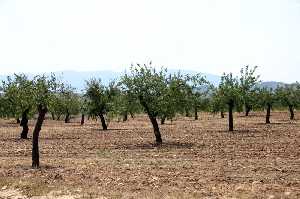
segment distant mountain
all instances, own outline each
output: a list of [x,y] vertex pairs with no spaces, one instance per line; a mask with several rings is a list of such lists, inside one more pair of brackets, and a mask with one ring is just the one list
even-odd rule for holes
[[[110,81],[119,79],[124,73],[125,72],[116,72],[107,70],[105,71],[88,71],[84,72],[72,71],[62,71],[54,72],[56,76],[60,78],[65,82],[70,84],[80,92],[80,91],[84,89],[85,85],[85,81],[90,79],[93,78],[99,78],[101,79],[103,83],[107,85]],[[201,73],[202,75],[206,77],[209,82],[216,86],[220,83],[221,79],[222,78],[220,76],[206,73]],[[268,82],[263,82],[261,83],[261,87],[265,87],[275,89],[278,87],[276,86],[281,86],[285,85],[285,84],[281,82],[270,81]],[[183,74],[194,74],[198,73],[198,72],[190,70],[182,70],[170,69],[169,68],[168,73],[177,73],[178,71]],[[6,79],[7,75],[0,75],[0,81]],[[34,76],[34,74],[27,74],[30,78]]]
[[286,85],[285,83],[273,81],[270,81],[266,82],[262,82],[260,85],[260,87],[266,88],[270,88],[274,90],[278,87],[281,87]]

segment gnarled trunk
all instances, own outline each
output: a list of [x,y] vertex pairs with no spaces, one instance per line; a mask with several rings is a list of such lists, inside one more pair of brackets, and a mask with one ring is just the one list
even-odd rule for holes
[[229,131],[233,131],[233,127],[234,129],[233,124],[233,115],[234,101],[232,100],[230,100],[228,104],[229,110],[229,117],[228,115],[229,121]]
[[101,112],[99,115],[100,119],[103,129],[103,130],[107,130],[107,127],[104,116]]
[[289,105],[290,119],[290,120],[294,120],[295,119],[294,114],[294,109],[292,105]]
[[271,113],[270,115],[271,111],[271,104],[268,103],[267,105],[267,109],[266,120],[266,124],[270,124],[270,119]]
[[85,121],[85,115],[83,113],[81,116],[81,123],[79,124],[83,125]]
[[22,125],[23,129],[21,133],[21,139],[27,139],[28,137],[28,130],[29,132],[28,123],[28,119],[27,114],[28,116],[29,109],[26,109],[22,114],[22,118],[20,124],[21,127]]
[[38,146],[39,138],[39,134],[41,130],[42,125],[45,118],[45,116],[47,112],[47,108],[42,106],[43,105],[39,105],[38,107],[38,111],[39,113],[37,121],[33,132],[32,147],[32,167],[35,168],[39,168],[39,144]]

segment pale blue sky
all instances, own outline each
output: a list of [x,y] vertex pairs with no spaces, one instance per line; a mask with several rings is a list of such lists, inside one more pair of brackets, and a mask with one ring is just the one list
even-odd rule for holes
[[125,0],[4,0],[0,0],[0,72],[3,74],[11,72],[44,72],[66,70],[109,70],[122,71],[132,63],[138,62],[143,63],[152,60],[157,65],[163,65],[170,68],[180,68],[216,74],[224,72],[231,72],[238,73],[241,66],[248,65],[258,65],[263,80],[273,80],[289,82],[300,80],[300,0]]

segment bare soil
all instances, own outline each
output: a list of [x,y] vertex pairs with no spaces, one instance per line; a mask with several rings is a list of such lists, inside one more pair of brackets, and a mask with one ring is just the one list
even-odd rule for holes
[[[84,126],[80,126],[79,118],[66,125],[63,121],[46,120],[40,135],[40,151],[41,169],[31,169],[31,139],[25,140],[19,139],[21,128],[12,120],[0,120],[0,198],[271,198],[300,198],[300,121],[290,121],[287,112],[277,112],[272,114],[270,126],[265,124],[264,113],[252,113],[248,118],[238,114],[235,115],[235,131],[231,133],[227,131],[227,119],[222,119],[217,115],[200,112],[198,121],[188,118],[179,117],[173,122],[168,121],[161,128],[164,143],[161,147],[153,145],[154,137],[151,125],[146,116],[140,116],[125,122],[110,121],[109,131],[102,131],[99,121],[88,121]],[[30,121],[30,133],[33,129],[34,121]],[[300,118],[300,114],[295,117]]]

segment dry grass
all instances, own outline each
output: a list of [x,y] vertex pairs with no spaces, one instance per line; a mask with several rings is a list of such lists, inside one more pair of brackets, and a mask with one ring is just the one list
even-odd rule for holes
[[[236,115],[235,126],[236,131],[232,133],[227,132],[227,119],[221,119],[217,116],[201,113],[199,122],[188,118],[179,118],[171,124],[170,122],[161,127],[164,143],[161,147],[154,146],[152,128],[146,116],[141,116],[125,123],[119,122],[111,122],[109,126],[110,130],[103,132],[96,121],[90,121],[83,126],[79,126],[79,119],[67,125],[62,122],[46,120],[40,136],[41,169],[37,170],[31,169],[31,140],[19,140],[20,127],[12,121],[0,120],[0,198],[4,196],[5,190],[19,190],[20,197],[45,196],[55,198],[59,195],[63,198],[99,198],[103,197],[112,198],[300,198],[300,121],[289,121],[287,113],[277,112],[272,115],[272,125],[264,125],[264,113],[254,113],[248,118]],[[31,131],[34,123],[30,121]]]

